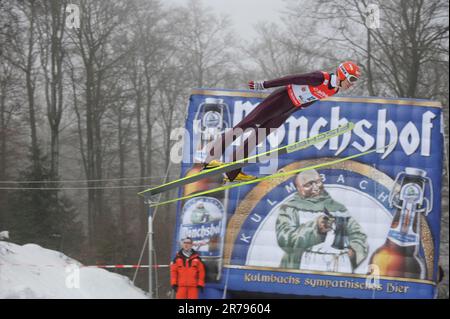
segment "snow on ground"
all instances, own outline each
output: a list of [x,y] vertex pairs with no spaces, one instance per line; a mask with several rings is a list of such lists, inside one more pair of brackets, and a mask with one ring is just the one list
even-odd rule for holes
[[86,298],[93,299],[142,299],[147,297],[144,291],[134,286],[128,278],[103,269],[86,267],[77,261],[59,252],[43,248],[34,244],[28,244],[22,246],[0,240],[0,299],[11,298],[34,298],[82,299]]

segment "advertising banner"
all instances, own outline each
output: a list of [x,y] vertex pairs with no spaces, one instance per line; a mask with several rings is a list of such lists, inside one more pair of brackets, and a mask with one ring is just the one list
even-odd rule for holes
[[[228,296],[234,291],[260,292],[272,294],[323,296],[354,298],[431,298],[435,296],[439,249],[441,206],[441,185],[443,154],[442,116],[440,103],[426,100],[364,97],[333,97],[316,103],[295,113],[277,130],[268,137],[255,151],[262,152],[299,141],[351,122],[355,124],[354,130],[306,148],[246,166],[244,172],[260,177],[324,163],[377,148],[376,152],[337,164],[304,171],[297,174],[275,178],[205,196],[195,197],[178,203],[176,236],[173,247],[173,254],[178,250],[180,240],[186,236],[194,239],[194,247],[201,255],[207,267],[207,284],[204,297],[218,297],[217,290]],[[189,101],[183,150],[182,177],[200,171],[208,143],[243,119],[268,94],[242,91],[196,89],[192,91]],[[180,196],[222,186],[223,176],[216,176],[184,186],[180,192]],[[229,162],[231,150],[227,150],[222,161]],[[239,147],[239,138],[232,147]]]

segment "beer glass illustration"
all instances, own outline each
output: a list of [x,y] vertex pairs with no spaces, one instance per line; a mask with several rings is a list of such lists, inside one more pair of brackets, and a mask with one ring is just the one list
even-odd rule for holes
[[326,209],[324,212],[332,224],[332,231],[328,232],[324,242],[320,244],[316,245],[305,251],[301,259],[300,269],[330,272],[352,273],[353,269],[351,261],[348,255],[348,250],[350,246],[349,242],[347,226],[350,216],[349,211],[339,212],[328,212]]

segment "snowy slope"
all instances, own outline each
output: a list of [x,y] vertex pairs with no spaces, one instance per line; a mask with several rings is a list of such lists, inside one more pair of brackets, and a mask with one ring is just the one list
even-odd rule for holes
[[144,291],[134,286],[127,277],[112,273],[103,269],[83,267],[80,263],[59,252],[43,248],[34,244],[21,245],[0,241],[0,298],[69,298],[73,299],[88,298],[127,298],[138,299],[147,298]]

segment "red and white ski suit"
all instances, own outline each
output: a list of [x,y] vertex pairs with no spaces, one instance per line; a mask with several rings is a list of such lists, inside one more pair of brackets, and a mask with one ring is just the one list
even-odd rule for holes
[[[210,147],[208,157],[204,163],[208,163],[215,159],[219,159],[229,145],[239,136],[236,132],[243,132],[250,128],[254,129],[251,135],[245,139],[244,145],[235,151],[231,160],[235,161],[239,159],[247,158],[255,146],[259,144],[275,129],[279,127],[296,111],[303,109],[320,100],[335,95],[339,90],[336,84],[336,75],[321,71],[318,71],[305,74],[292,75],[277,79],[264,81],[264,88],[283,87],[273,92],[266,98],[241,121],[231,129],[221,135]],[[225,174],[232,180],[239,174],[240,169]],[[255,135],[256,142],[250,147],[249,143],[250,137]],[[260,136],[258,129],[265,129],[267,134]]]

